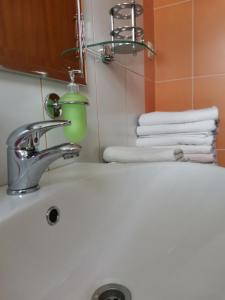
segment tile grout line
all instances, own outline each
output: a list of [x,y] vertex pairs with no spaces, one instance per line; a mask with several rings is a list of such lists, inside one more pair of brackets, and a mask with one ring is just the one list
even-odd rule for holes
[[225,76],[225,73],[214,73],[216,74],[201,75],[194,76],[195,79],[200,79],[203,78],[201,79],[208,78],[217,77],[221,77]]
[[125,112],[126,116],[127,128],[126,145],[127,147],[128,145],[128,140],[129,128],[128,113],[128,103],[127,99],[128,101],[127,92],[127,70],[125,70]]
[[[157,54],[154,58],[153,66],[154,70],[153,74],[154,78],[153,91],[153,111],[157,110],[156,109],[156,99],[157,101],[156,94],[156,82],[157,82],[156,78],[157,62]],[[156,14],[154,10],[153,11],[153,15],[154,19],[153,22],[154,26],[153,30],[154,34],[153,32],[153,38],[154,46],[156,50],[156,54],[157,53],[156,36]]]
[[182,77],[180,78],[176,78],[165,80],[161,80],[157,81],[156,79],[155,83],[157,84],[166,83],[168,82],[169,84],[169,82],[178,81],[186,80],[190,80],[193,78],[191,77]]
[[[44,106],[44,102],[43,87],[43,81],[40,77],[40,83],[41,97],[42,109],[43,119],[45,122],[46,118],[45,120],[45,115],[44,108],[45,110]],[[44,135],[45,141],[45,146],[47,150],[48,145],[46,132]]]
[[40,84],[41,95],[41,99],[42,111],[43,120],[45,120],[44,107],[44,102],[43,89],[43,85],[41,77],[39,80]]
[[144,81],[145,80],[149,82],[154,83],[156,82],[154,80],[147,77],[144,77]]
[[[99,109],[98,96],[97,79],[97,75],[96,58],[92,58],[94,59],[95,72],[95,79],[94,77],[96,89],[95,90],[95,98],[96,106],[97,112],[96,110],[97,121],[97,125],[98,143],[98,154],[99,162],[101,159],[101,149],[100,132],[100,124]],[[94,20],[93,7],[93,3],[91,2],[92,20],[92,25],[94,29]],[[94,42],[95,40],[95,34],[93,30],[93,37],[92,35]]]
[[175,2],[170,4],[159,6],[154,8],[154,10],[158,10],[168,8],[175,6],[184,4],[193,1],[191,0],[182,0],[184,1]]
[[217,73],[217,74],[201,75],[194,76],[188,77],[173,78],[171,79],[166,80],[162,80],[154,81],[159,84],[164,83],[176,81],[188,80],[197,79],[216,78],[214,77],[225,77],[225,73]]
[[100,124],[99,109],[98,96],[97,79],[96,64],[96,60],[94,57],[95,73],[95,79],[94,77],[96,89],[95,90],[95,96],[96,106],[97,112],[96,110],[97,121],[97,125],[98,141],[98,152],[99,160],[100,162],[101,154],[101,150],[100,133]]
[[194,109],[194,105],[195,89],[195,83],[194,76],[195,60],[194,55],[195,51],[194,36],[194,31],[195,21],[194,16],[195,16],[194,12],[195,0],[192,0],[192,109]]

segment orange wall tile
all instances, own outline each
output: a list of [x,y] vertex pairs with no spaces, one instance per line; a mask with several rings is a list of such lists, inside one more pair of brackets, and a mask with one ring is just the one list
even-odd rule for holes
[[155,88],[155,109],[158,111],[179,111],[189,109],[193,108],[192,107],[192,80],[181,80],[177,81],[172,81],[168,82],[156,83]]
[[[176,4],[178,3],[188,1],[186,0],[154,0],[154,8],[156,8],[164,6]],[[188,0],[190,1],[192,0]]]
[[217,149],[225,149],[225,76],[220,76],[214,77],[202,78],[195,78],[195,85],[194,104],[194,108],[203,108],[208,106],[212,106],[214,105],[218,107],[220,112],[220,119],[219,132],[217,140]]
[[225,73],[225,0],[194,0],[194,19],[195,23],[194,34],[195,32],[194,38],[195,58],[195,76],[212,74]]
[[155,106],[148,106],[148,99],[146,99],[146,108],[164,111],[178,111],[193,108],[201,108],[214,105],[218,107],[220,111],[220,119],[219,132],[217,140],[218,160],[220,165],[225,166],[225,0],[154,0],[154,28],[155,34],[154,39],[157,56],[155,59],[155,93],[152,93],[151,98],[155,96]]
[[192,77],[192,1],[187,2],[182,2],[178,5],[169,6],[165,8],[155,10],[155,47],[157,52],[155,73],[157,81],[170,80],[170,79]]
[[[147,53],[147,51],[145,51],[145,58],[144,56],[145,62],[145,100],[146,98],[145,105],[145,110],[149,112],[150,111],[154,111],[155,104],[154,101],[154,88],[155,90],[154,83],[154,78],[155,74],[154,65],[154,60],[149,59]],[[143,1],[144,9],[144,19],[145,37],[145,41],[149,41],[154,44],[154,17],[153,4],[153,0],[145,0]]]
[[218,164],[223,167],[225,167],[225,150],[221,150],[223,151],[217,151],[217,156]]
[[146,77],[145,79],[145,95],[147,95],[146,100],[145,110],[146,112],[150,112],[155,111],[155,86],[154,81],[148,80]]

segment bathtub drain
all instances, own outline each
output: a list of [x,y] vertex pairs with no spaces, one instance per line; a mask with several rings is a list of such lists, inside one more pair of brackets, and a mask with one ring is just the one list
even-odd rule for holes
[[93,295],[92,300],[131,300],[131,294],[129,290],[126,287],[119,284],[117,284],[111,283],[113,284],[109,284],[102,286],[101,287],[97,289]]

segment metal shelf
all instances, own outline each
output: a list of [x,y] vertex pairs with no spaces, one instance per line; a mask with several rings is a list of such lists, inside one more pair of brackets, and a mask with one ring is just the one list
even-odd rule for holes
[[[156,54],[155,50],[146,43],[144,42],[133,41],[123,40],[113,40],[115,41],[109,40],[111,41],[96,42],[98,43],[89,44],[84,47],[83,48],[83,52],[86,53],[90,53],[100,57],[104,63],[108,63],[113,60],[114,56],[114,54],[129,54],[131,53],[135,55],[136,53],[145,49],[148,51],[151,56],[157,55]],[[66,49],[60,54],[64,57],[70,53],[73,52],[78,53],[80,52],[80,48],[68,48],[70,49]]]

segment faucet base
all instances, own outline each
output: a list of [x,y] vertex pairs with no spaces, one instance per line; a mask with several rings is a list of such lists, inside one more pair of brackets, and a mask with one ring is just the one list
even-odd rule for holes
[[10,195],[23,195],[34,192],[40,189],[40,186],[38,185],[35,186],[30,188],[18,190],[12,190],[8,188],[7,190],[7,194]]

